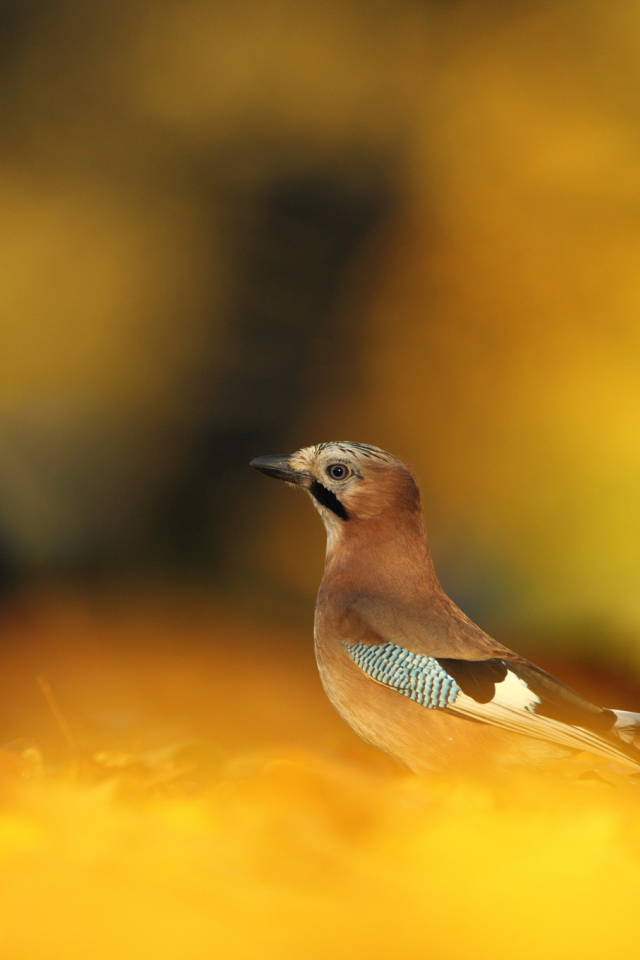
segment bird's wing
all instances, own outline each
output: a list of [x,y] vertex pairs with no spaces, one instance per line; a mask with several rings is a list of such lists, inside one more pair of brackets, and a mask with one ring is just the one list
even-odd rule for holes
[[620,714],[596,706],[548,674],[526,661],[495,658],[477,661],[429,656],[413,652],[394,643],[345,642],[344,647],[359,667],[374,680],[389,687],[428,708],[444,709],[468,718],[490,724],[532,737],[557,743],[579,751],[586,750],[604,757],[640,767],[640,752],[630,745],[630,728],[640,724],[640,716]]
[[338,605],[340,616],[340,631],[343,636],[372,642],[392,640],[416,654],[465,660],[480,661],[496,657],[525,662],[515,653],[492,638],[473,622],[442,591],[434,595],[426,595],[408,603],[396,603],[391,596],[366,596],[349,597],[345,603]]

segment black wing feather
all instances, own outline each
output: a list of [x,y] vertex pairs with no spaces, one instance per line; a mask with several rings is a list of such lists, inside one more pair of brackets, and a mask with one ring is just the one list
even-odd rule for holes
[[479,703],[489,703],[495,695],[495,684],[503,681],[507,675],[507,667],[504,661],[496,658],[480,661],[462,660],[446,658],[436,658],[445,671],[454,678],[464,693]]

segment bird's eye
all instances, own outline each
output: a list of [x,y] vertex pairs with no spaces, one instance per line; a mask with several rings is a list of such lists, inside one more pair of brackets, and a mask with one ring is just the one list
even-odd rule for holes
[[344,480],[349,474],[349,468],[343,464],[338,463],[330,465],[327,469],[327,473],[332,480],[339,481]]

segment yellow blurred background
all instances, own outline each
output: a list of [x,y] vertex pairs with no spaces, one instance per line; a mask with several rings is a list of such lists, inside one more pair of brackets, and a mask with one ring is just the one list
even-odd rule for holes
[[94,0],[1,0],[0,19],[0,744],[0,953],[9,960],[87,957],[387,957],[402,944],[405,956],[636,956],[636,937],[630,925],[638,882],[638,804],[621,785],[517,780],[495,792],[473,785],[419,783],[360,742],[330,709],[316,675],[311,639],[313,600],[322,573],[324,532],[306,500],[248,470],[249,459],[335,438],[374,443],[416,464],[435,565],[448,592],[481,626],[609,707],[640,708],[640,11],[630,0],[306,0]]

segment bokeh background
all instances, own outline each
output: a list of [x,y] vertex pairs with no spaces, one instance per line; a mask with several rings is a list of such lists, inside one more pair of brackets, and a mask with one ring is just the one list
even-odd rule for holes
[[[73,751],[153,749],[198,737],[228,757],[279,744],[326,754],[395,776],[384,760],[356,739],[326,703],[316,675],[311,640],[313,603],[323,567],[324,533],[306,499],[248,470],[249,459],[333,438],[375,443],[416,464],[433,556],[445,589],[484,628],[609,706],[640,708],[640,10],[629,0],[140,0],[1,0],[0,16],[0,741],[34,738],[50,762],[63,763]],[[67,720],[69,743],[34,678],[43,672]]]
[[501,637],[625,673],[640,666],[640,122],[637,118],[639,20],[635,4],[585,2],[249,2],[6,2],[0,5],[2,137],[0,301],[0,554],[5,595],[53,582],[85,588],[111,581],[192,583],[270,619],[295,616],[307,625],[322,567],[323,531],[307,503],[248,471],[248,459],[328,439],[356,439],[377,444],[415,463],[421,479],[432,551],[444,585],[466,611]]

